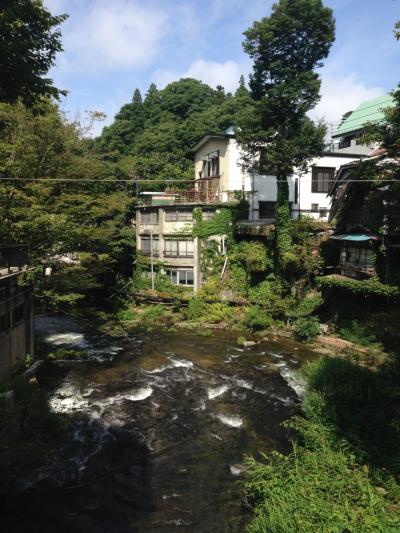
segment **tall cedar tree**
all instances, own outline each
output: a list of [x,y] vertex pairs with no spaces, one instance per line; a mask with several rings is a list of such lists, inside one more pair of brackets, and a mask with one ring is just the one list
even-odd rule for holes
[[306,169],[308,160],[323,153],[325,126],[313,124],[305,114],[314,107],[319,100],[320,80],[314,69],[321,67],[334,39],[335,25],[331,9],[324,7],[321,0],[281,0],[272,6],[272,15],[255,22],[245,33],[244,49],[253,60],[253,68],[249,83],[253,102],[252,109],[246,108],[237,130],[237,137],[243,151],[243,164],[250,172],[255,172],[261,153],[263,161],[276,170],[278,186],[276,213],[276,271],[282,275],[295,258],[292,249],[288,178],[295,165],[300,171]]
[[54,87],[52,80],[45,77],[49,70],[53,66],[57,52],[62,51],[61,34],[58,27],[67,17],[66,15],[53,16],[48,10],[44,8],[41,0],[2,0],[0,10],[0,70],[1,74],[0,89],[0,102],[15,102],[19,97],[29,106],[41,96],[49,96],[57,98],[66,93]]

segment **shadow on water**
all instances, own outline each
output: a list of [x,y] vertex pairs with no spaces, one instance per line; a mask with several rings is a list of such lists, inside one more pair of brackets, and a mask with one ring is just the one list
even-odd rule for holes
[[238,533],[243,531],[248,518],[239,482],[243,473],[243,455],[272,451],[289,452],[289,435],[280,423],[300,411],[299,393],[302,385],[296,378],[296,369],[312,355],[291,344],[268,343],[245,349],[239,348],[230,336],[221,332],[209,337],[157,332],[149,334],[137,333],[116,339],[92,335],[82,330],[76,322],[41,318],[39,329],[51,345],[85,346],[91,355],[89,361],[70,363],[52,363],[43,367],[40,378],[43,387],[47,389],[51,408],[66,420],[69,438],[52,463],[43,467],[32,486],[18,503],[25,509],[23,517],[15,511],[14,531],[54,531],[168,533]]

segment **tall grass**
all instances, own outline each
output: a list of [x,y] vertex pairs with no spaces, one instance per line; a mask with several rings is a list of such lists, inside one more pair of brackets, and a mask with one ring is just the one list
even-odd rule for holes
[[389,366],[374,372],[346,360],[326,358],[309,365],[306,372],[309,388],[305,406],[307,418],[296,417],[286,424],[297,431],[298,438],[290,455],[285,456],[275,453],[260,462],[248,458],[245,486],[248,503],[254,507],[254,516],[247,529],[248,533],[379,532],[400,532],[400,487],[398,483],[399,465],[400,392]]

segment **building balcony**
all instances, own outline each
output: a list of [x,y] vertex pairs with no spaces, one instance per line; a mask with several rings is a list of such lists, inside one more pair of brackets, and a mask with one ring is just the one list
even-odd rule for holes
[[180,205],[203,204],[214,204],[220,202],[220,196],[218,192],[214,193],[209,193],[192,189],[191,190],[171,191],[160,193],[155,192],[147,193],[142,193],[142,197],[139,206],[143,207],[150,206],[167,206]]
[[0,248],[0,279],[5,278],[10,276],[14,276],[28,269],[28,260],[27,247],[22,245],[2,245]]
[[235,225],[235,233],[240,235],[267,236],[273,231],[275,222],[275,218],[262,218],[264,219],[252,220],[238,220]]
[[352,263],[345,262],[338,265],[335,270],[337,274],[347,277],[360,280],[369,278],[377,275],[375,267],[372,265],[363,265],[359,264],[359,265]]

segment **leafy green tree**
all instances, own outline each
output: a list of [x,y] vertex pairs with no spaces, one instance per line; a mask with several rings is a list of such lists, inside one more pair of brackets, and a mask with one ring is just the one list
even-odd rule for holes
[[42,269],[43,262],[53,266],[53,274],[48,280],[38,276],[37,285],[38,291],[49,305],[59,310],[70,308],[78,304],[108,306],[117,301],[122,281],[131,275],[134,255],[134,233],[130,225],[134,202],[131,190],[115,181],[116,166],[103,161],[97,155],[89,150],[77,124],[67,122],[54,104],[43,101],[33,109],[28,109],[20,102],[13,104],[0,104],[0,230],[0,238],[5,242],[24,242],[29,246],[31,265]]
[[115,121],[111,126],[104,128],[100,145],[102,150],[111,151],[116,151],[123,154],[128,154],[132,148],[138,135],[144,130],[145,112],[141,96],[139,89],[136,89],[131,102],[122,107],[115,117]]
[[241,75],[239,81],[239,85],[235,93],[235,97],[238,98],[243,97],[247,97],[250,95],[249,91],[246,86],[245,81],[245,79],[243,75]]
[[261,152],[268,165],[276,169],[278,189],[276,215],[276,268],[281,275],[293,259],[290,216],[288,178],[294,166],[303,171],[311,158],[323,152],[325,128],[321,125],[314,125],[305,114],[314,107],[319,99],[320,80],[315,70],[321,67],[334,39],[334,21],[331,9],[324,7],[321,0],[281,0],[273,6],[271,15],[255,22],[245,33],[244,49],[253,60],[253,69],[250,79],[251,94],[254,102],[251,110],[247,108],[240,121],[237,135],[244,152],[243,163],[245,168],[255,171]]
[[49,70],[53,66],[57,52],[62,51],[61,36],[59,25],[66,19],[66,15],[53,16],[43,5],[41,0],[3,0],[0,9],[0,70],[1,74],[0,91],[0,101],[7,102],[14,102],[19,98],[29,105],[42,96],[49,96],[57,98],[66,93],[54,87],[52,80],[45,77]]

